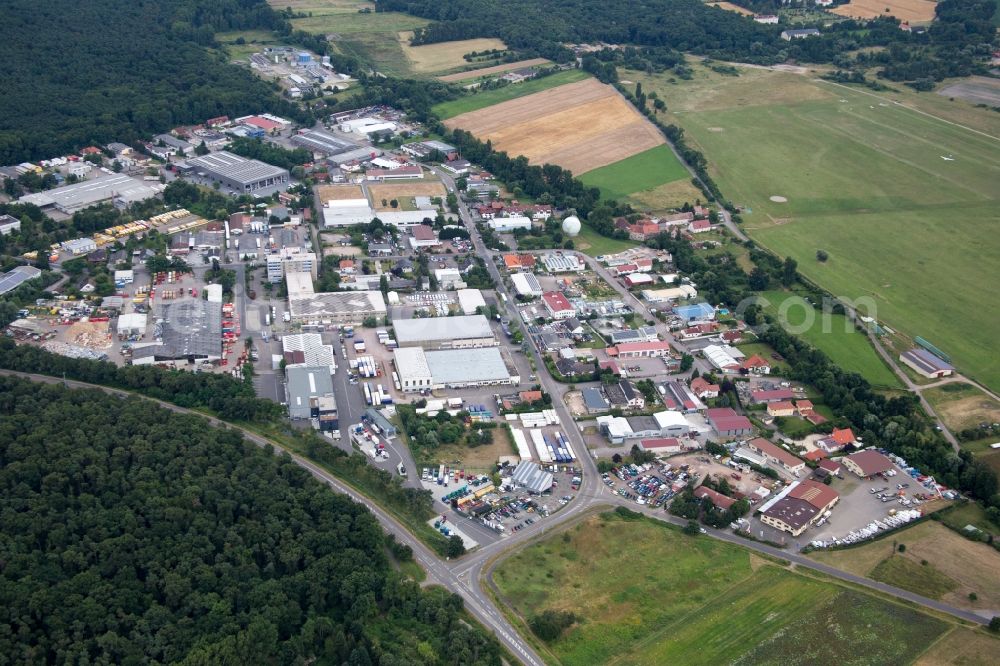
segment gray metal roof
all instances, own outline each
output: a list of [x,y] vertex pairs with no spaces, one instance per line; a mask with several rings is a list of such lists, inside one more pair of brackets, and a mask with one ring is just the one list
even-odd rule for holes
[[425,355],[431,375],[435,384],[452,385],[470,383],[508,380],[511,376],[497,347],[481,347],[483,348],[426,351]]
[[157,357],[180,358],[191,356],[202,357],[221,357],[221,334],[222,304],[198,299],[188,299],[175,301],[162,301],[160,306],[161,332],[162,343],[155,354]]
[[330,154],[336,154],[357,148],[358,144],[336,136],[326,131],[320,130],[310,130],[296,135],[291,138],[291,142],[295,145],[303,147],[312,151]]
[[401,344],[407,343],[436,342],[460,339],[493,337],[493,333],[488,321],[484,315],[462,315],[464,316],[412,319],[398,319],[393,321],[397,341]]
[[582,395],[585,405],[588,410],[605,410],[609,408],[608,403],[599,389],[594,387],[589,387],[582,390]]
[[333,384],[329,366],[316,366],[297,365],[287,367],[285,371],[287,383],[288,403],[290,412],[295,417],[295,411],[309,410],[309,398],[327,395],[333,395]]
[[0,274],[0,294],[4,294],[16,288],[27,281],[41,276],[41,270],[32,266],[17,266],[10,271],[4,274]]
[[294,317],[313,317],[319,319],[347,314],[355,314],[360,316],[375,315],[384,315],[386,311],[385,301],[380,291],[355,291],[347,292],[316,293],[306,296],[289,298],[290,313]]
[[188,159],[187,164],[197,169],[201,169],[209,173],[245,184],[249,184],[264,179],[285,176],[289,175],[286,170],[257,160],[245,158],[227,151],[218,151],[202,156]]
[[131,200],[140,200],[157,195],[158,189],[123,174],[116,174],[112,176],[97,178],[74,184],[26,195],[19,199],[18,203],[30,203],[42,207],[54,205],[69,209],[80,208],[110,199],[115,196],[124,196]]
[[521,486],[534,493],[539,494],[552,488],[553,476],[551,473],[543,471],[537,464],[529,461],[522,461],[515,469],[511,477],[515,484]]

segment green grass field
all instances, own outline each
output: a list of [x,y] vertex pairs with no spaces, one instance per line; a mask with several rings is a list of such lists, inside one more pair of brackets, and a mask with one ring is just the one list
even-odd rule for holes
[[507,603],[523,618],[546,609],[570,610],[582,619],[547,647],[559,664],[720,664],[908,663],[926,649],[949,625],[914,610],[798,574],[755,556],[743,548],[707,538],[684,536],[678,529],[649,520],[625,521],[611,514],[586,519],[565,532],[528,547],[501,563],[493,577]]
[[[711,170],[727,199],[753,210],[743,215],[748,234],[777,253],[795,257],[803,274],[839,296],[849,299],[870,298],[872,306],[861,308],[893,328],[928,339],[950,355],[962,371],[995,388],[1000,388],[1000,356],[992,352],[996,313],[1000,306],[1000,291],[989,289],[1000,261],[1000,235],[986,231],[1000,225],[1000,142],[995,115],[956,101],[949,108],[939,99],[902,92],[876,95],[790,73],[743,69],[739,77],[723,77],[698,65],[693,80],[669,84],[666,77],[628,71],[622,74],[668,102],[669,120],[683,127],[689,140],[706,154]],[[933,117],[894,103],[897,99],[929,109]],[[814,258],[819,248],[830,254],[823,264]],[[771,196],[785,197],[786,203],[771,201]]]
[[661,145],[608,165],[592,170],[581,175],[580,180],[587,186],[600,188],[603,198],[620,200],[633,193],[652,189],[665,184],[689,178],[689,174],[685,168],[677,159],[667,145]]
[[434,106],[433,111],[442,119],[447,119],[461,114],[495,105],[507,101],[539,92],[562,85],[582,80],[591,76],[582,70],[572,69],[500,88],[467,95],[458,99],[441,103]]
[[606,254],[614,254],[639,245],[639,243],[633,241],[608,238],[599,234],[590,227],[583,225],[577,237],[573,238],[575,248],[588,255],[594,257]]
[[870,577],[876,580],[920,594],[934,599],[938,599],[958,587],[958,583],[938,570],[932,564],[922,565],[908,558],[895,556],[885,559],[871,571]]
[[781,318],[788,330],[799,335],[805,340],[828,355],[834,363],[847,370],[861,374],[874,386],[890,388],[902,388],[900,381],[880,358],[866,336],[852,327],[845,316],[833,314],[822,315],[801,297],[788,292],[769,291],[758,294],[768,302],[763,309]]

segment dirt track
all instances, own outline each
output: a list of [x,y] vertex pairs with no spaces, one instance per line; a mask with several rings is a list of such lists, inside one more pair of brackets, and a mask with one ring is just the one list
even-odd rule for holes
[[548,163],[558,164],[578,174],[612,163],[664,143],[662,135],[638,113],[610,86],[588,79],[541,92],[454,117],[445,123],[450,127],[460,127],[484,139],[490,139],[496,147],[513,155],[524,155],[535,164]]

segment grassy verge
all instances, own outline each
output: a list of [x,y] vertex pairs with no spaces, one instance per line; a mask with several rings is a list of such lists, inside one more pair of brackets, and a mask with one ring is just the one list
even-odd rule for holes
[[433,111],[443,120],[465,113],[488,107],[562,85],[582,80],[588,78],[589,74],[580,70],[573,69],[516,84],[511,84],[501,88],[475,93],[453,100],[437,104],[433,107]]

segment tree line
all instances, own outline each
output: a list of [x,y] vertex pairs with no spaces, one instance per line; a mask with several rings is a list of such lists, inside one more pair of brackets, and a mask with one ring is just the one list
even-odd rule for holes
[[394,571],[387,554],[406,559],[413,553],[385,535],[368,509],[332,492],[286,456],[258,449],[232,430],[211,428],[199,417],[175,414],[138,399],[123,400],[99,391],[77,391],[0,376],[0,526],[6,543],[0,574],[0,654],[11,663],[181,663],[193,666],[224,664],[459,664],[500,665],[502,650],[495,639],[467,618],[461,598],[441,588],[425,589]]
[[72,153],[90,144],[103,145],[112,141],[131,143],[182,124],[199,122],[221,115],[236,116],[266,111],[306,121],[309,114],[280,97],[274,84],[264,82],[245,68],[233,67],[222,54],[205,48],[214,45],[215,30],[274,29],[283,22],[263,0],[165,0],[143,3],[126,0],[92,0],[87,2],[10,0],[0,7],[5,37],[0,43],[0,58],[4,63],[4,112],[0,118],[0,165]]

